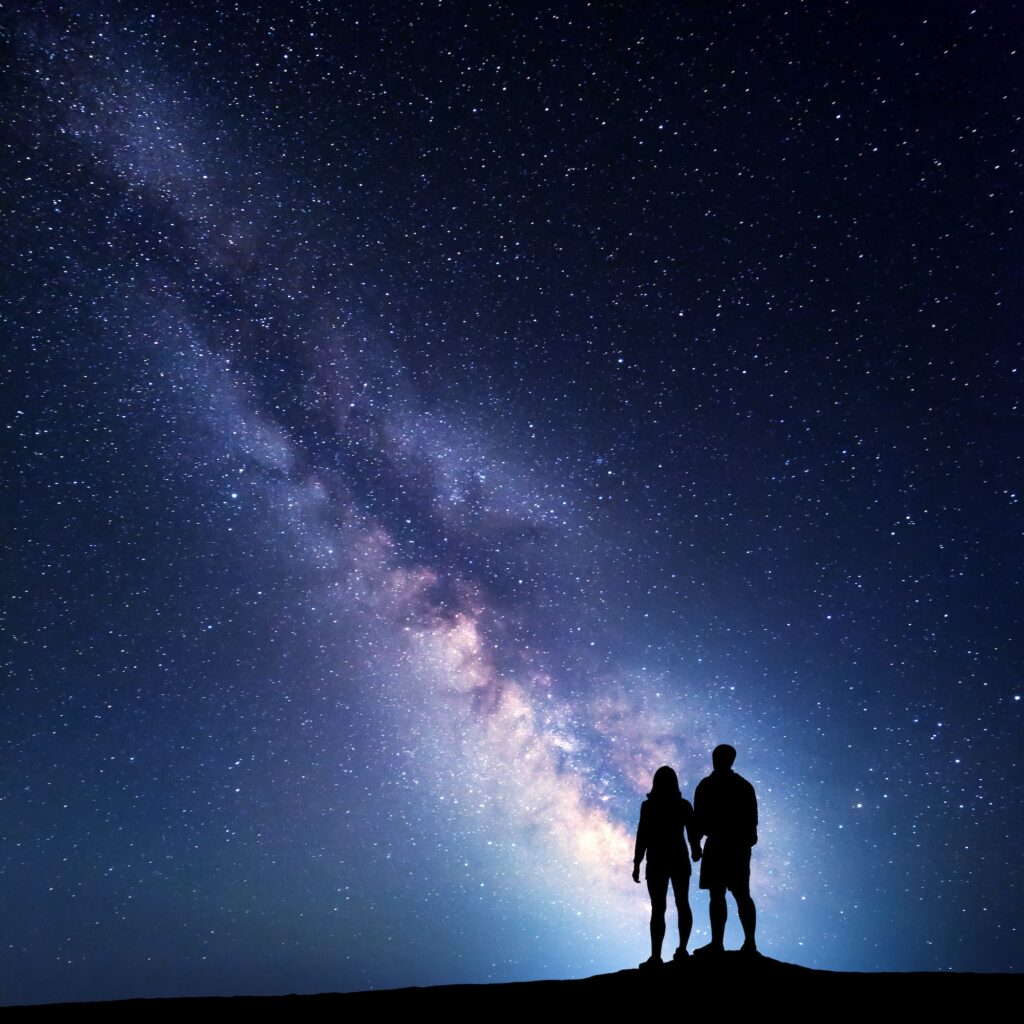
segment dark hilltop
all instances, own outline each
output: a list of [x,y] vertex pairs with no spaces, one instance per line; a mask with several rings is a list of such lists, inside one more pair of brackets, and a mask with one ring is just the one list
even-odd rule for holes
[[18,1008],[28,1016],[51,1015],[70,1020],[82,1012],[99,1013],[111,1020],[142,1014],[147,1021],[203,1012],[302,1014],[307,1021],[354,1011],[390,1012],[412,1010],[449,1014],[479,1011],[516,1010],[572,1014],[588,1011],[635,1010],[654,1001],[677,1004],[680,1013],[773,1011],[798,1016],[830,1008],[847,1012],[862,1009],[877,1013],[908,1006],[921,1013],[930,1009],[967,1010],[986,998],[1020,992],[1024,975],[950,972],[863,973],[816,970],[764,957],[728,953],[713,961],[694,959],[645,971],[630,969],[583,979],[473,985],[469,984],[312,995],[127,1000],[106,1002],[50,1004]]

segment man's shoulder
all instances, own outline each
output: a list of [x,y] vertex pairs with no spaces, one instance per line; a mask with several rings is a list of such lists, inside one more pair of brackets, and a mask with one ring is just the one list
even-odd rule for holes
[[742,788],[752,793],[754,792],[754,787],[747,779],[735,772],[733,774],[737,784]]
[[695,788],[694,795],[694,802],[698,801],[705,802],[716,799],[716,794],[719,793],[719,782],[712,773],[701,780],[700,780]]

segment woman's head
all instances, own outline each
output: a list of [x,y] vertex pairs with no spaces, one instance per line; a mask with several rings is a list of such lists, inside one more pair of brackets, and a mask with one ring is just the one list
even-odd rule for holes
[[681,798],[681,794],[677,776],[673,768],[666,766],[662,766],[655,772],[651,791],[647,796],[655,798]]

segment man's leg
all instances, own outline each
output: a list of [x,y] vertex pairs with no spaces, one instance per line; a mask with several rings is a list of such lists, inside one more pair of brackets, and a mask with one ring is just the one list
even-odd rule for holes
[[727,919],[726,886],[721,886],[710,889],[710,900],[709,911],[712,940],[710,944],[711,948],[718,950],[724,949],[724,935]]
[[744,933],[743,951],[756,952],[755,932],[756,926],[756,908],[748,889],[744,889],[738,892],[734,890],[734,894],[737,904],[738,914]]
[[749,953],[756,952],[755,934],[756,922],[756,909],[749,891],[750,857],[750,848],[738,852],[732,883],[729,887],[736,899],[738,914],[744,933],[743,951]]

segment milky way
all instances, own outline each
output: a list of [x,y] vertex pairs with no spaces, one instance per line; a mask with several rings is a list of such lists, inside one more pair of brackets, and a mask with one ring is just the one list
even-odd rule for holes
[[[629,879],[638,806],[658,765],[673,764],[690,795],[718,742],[732,742],[759,796],[762,826],[752,870],[762,949],[780,958],[835,969],[1019,969],[1021,795],[1019,417],[1020,21],[998,5],[947,5],[939,15],[824,4],[805,9],[389,4],[383,9],[208,4],[28,6],[9,20],[4,159],[10,226],[4,289],[5,697],[0,803],[4,1002],[197,994],[268,993],[583,975],[630,966],[646,955],[646,893]],[[706,896],[692,884],[697,944],[706,940]]]

